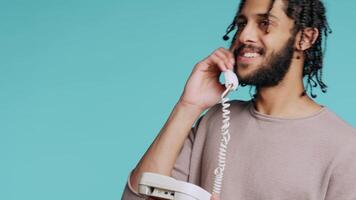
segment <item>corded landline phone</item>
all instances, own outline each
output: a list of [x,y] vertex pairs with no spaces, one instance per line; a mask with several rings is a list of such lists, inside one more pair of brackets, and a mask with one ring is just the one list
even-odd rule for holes
[[[193,184],[177,180],[171,177],[153,173],[146,172],[141,175],[141,178],[139,184],[138,192],[143,195],[147,197],[155,197],[163,199],[178,200],[210,200],[211,194],[205,190],[200,187]],[[214,171],[215,177],[212,192],[218,195],[220,194],[226,157],[227,147],[228,143],[230,139],[229,128],[229,116],[230,112],[227,108],[231,105],[228,102],[229,98],[226,97],[229,92],[237,89],[239,84],[238,79],[235,73],[231,69],[223,72],[225,80],[225,85],[226,89],[221,96],[223,124],[221,128],[221,142],[219,147],[218,160],[218,165]]]

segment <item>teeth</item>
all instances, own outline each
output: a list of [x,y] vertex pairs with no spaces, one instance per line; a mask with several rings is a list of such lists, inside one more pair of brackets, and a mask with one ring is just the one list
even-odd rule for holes
[[257,53],[244,53],[243,56],[249,58],[255,58],[256,57],[260,55]]

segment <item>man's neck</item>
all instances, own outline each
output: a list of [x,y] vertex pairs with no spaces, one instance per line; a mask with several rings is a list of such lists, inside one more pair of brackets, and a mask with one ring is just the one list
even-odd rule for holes
[[286,84],[292,82],[288,81],[282,81],[279,85],[272,87],[259,88],[254,103],[255,109],[260,113],[277,117],[288,118],[298,118],[310,116],[319,111],[323,107],[316,103],[307,95],[302,95],[304,90],[303,83],[301,82],[290,84]]

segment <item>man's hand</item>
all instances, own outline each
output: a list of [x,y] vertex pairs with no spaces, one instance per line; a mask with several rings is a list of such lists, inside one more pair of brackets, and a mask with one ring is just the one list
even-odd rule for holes
[[228,50],[223,48],[219,48],[206,58],[195,65],[195,66],[186,84],[182,95],[179,101],[183,104],[188,105],[194,106],[200,109],[204,110],[214,105],[219,102],[221,94],[224,92],[225,88],[219,81],[219,77],[221,72],[229,69],[232,70],[235,62],[234,58],[233,53]]

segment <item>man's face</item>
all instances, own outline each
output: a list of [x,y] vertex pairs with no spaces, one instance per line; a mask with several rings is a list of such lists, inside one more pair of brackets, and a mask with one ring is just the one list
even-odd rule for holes
[[283,9],[284,4],[282,0],[276,0],[269,16],[268,17],[268,12],[271,2],[270,0],[246,0],[245,4],[238,16],[237,21],[238,31],[231,47],[236,57],[236,72],[241,82],[251,85],[255,85],[259,87],[275,86],[283,79],[289,68],[292,60],[295,43],[295,35],[291,33],[295,22],[289,18],[288,18]]

